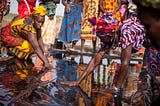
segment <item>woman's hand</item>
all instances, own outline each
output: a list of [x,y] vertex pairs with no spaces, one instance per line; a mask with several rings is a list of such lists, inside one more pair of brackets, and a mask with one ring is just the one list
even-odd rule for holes
[[71,7],[68,5],[64,7],[66,8],[65,9],[66,13],[70,12],[71,11]]

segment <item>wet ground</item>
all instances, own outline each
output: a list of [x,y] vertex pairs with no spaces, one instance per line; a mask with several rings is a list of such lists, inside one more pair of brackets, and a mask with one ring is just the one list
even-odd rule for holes
[[[33,62],[38,61],[36,64],[32,64],[26,61],[21,61],[17,59],[11,59],[3,64],[1,60],[0,73],[0,106],[95,106],[93,105],[100,106],[105,106],[106,102],[112,100],[112,95],[110,94],[100,92],[101,90],[106,88],[106,85],[110,85],[114,82],[113,77],[115,74],[115,69],[119,70],[118,61],[114,62],[110,59],[104,58],[101,63],[88,78],[81,83],[79,87],[72,87],[62,86],[58,83],[61,81],[74,81],[82,74],[91,58],[91,56],[72,55],[60,53],[53,53],[51,57],[50,56],[50,61],[53,65],[54,69],[50,70],[46,70],[40,67],[41,62],[35,58],[33,58]],[[137,77],[137,69],[131,69],[136,72],[134,77]],[[137,88],[132,88],[127,88],[131,91]],[[110,65],[108,64],[110,61]],[[136,87],[136,85],[133,86]]]
[[[45,69],[41,67],[42,63],[38,58],[34,57],[32,59],[32,63],[26,61],[22,61],[12,57],[10,58],[1,58],[0,63],[0,106],[116,106],[120,106],[116,100],[111,93],[106,93],[105,90],[106,88],[111,86],[115,81],[119,71],[120,65],[120,61],[118,56],[112,56],[106,55],[103,59],[100,65],[97,66],[93,73],[86,78],[78,87],[71,87],[59,85],[61,81],[75,81],[83,72],[87,66],[91,58],[96,54],[87,52],[81,53],[77,51],[67,51],[59,49],[55,49],[51,52],[51,56],[49,58],[51,64],[53,65],[54,69],[50,70]],[[137,82],[139,74],[141,70],[141,60],[133,58],[130,65],[129,70],[128,77],[124,85],[123,96],[127,99],[137,91]],[[130,105],[126,103],[122,104],[126,106]],[[141,105],[136,105],[139,106]]]

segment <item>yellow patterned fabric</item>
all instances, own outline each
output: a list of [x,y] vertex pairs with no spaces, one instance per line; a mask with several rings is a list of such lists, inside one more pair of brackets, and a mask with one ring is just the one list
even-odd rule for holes
[[16,71],[16,74],[19,75],[20,79],[23,79],[21,80],[25,79],[28,75],[28,70],[24,70],[26,69],[22,70]]
[[96,40],[96,36],[97,35],[93,34],[93,31],[94,27],[93,29],[94,25],[93,27],[90,22],[89,23],[88,18],[93,17],[98,17],[98,11],[99,7],[98,9],[99,1],[100,0],[86,0],[87,3],[88,1],[88,7],[86,13],[84,17],[85,19],[81,27],[82,27],[81,32],[81,39],[88,40]]
[[33,12],[31,13],[35,15],[38,14],[41,16],[45,16],[46,14],[47,13],[45,8],[41,5],[39,6],[38,6],[34,8],[33,7]]
[[[103,4],[102,5],[106,13],[107,12],[114,12],[118,5],[118,0],[103,0]],[[121,14],[119,11],[117,12],[112,16],[118,19],[120,23],[121,21],[122,23],[122,19]]]
[[[9,50],[19,58],[21,59],[25,59],[26,60],[31,53],[33,53],[34,50],[31,45],[27,40],[24,40],[22,43],[22,45],[13,47],[10,47]],[[19,19],[21,20],[18,20],[12,23],[11,26],[11,32],[15,35],[20,35],[18,34],[22,32],[22,29],[24,32],[24,30],[28,32],[35,33],[36,33],[36,31],[34,27],[29,25],[24,24],[24,19]]]
[[19,58],[22,59],[27,59],[30,54],[33,53],[34,50],[31,45],[27,40],[24,40],[21,46],[10,47],[9,50]]
[[18,35],[18,33],[19,33],[23,30],[27,31],[28,32],[36,33],[36,31],[34,27],[32,26],[31,26],[24,24],[23,20],[24,22],[24,19],[19,19],[21,20],[18,20],[12,23],[11,26],[11,30],[14,34]]
[[33,52],[35,50],[31,47],[33,46],[26,40],[25,39],[21,46],[16,46],[18,49],[24,52]]

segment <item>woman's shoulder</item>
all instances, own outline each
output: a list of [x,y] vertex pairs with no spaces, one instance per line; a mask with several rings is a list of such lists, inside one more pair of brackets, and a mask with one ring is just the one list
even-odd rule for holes
[[24,19],[19,19],[21,20],[18,20],[14,22],[11,24],[12,28],[15,28],[16,27],[19,31],[22,30],[33,33],[36,33],[36,29],[32,26],[34,25],[28,25],[24,23]]
[[13,22],[12,22],[11,26],[14,26],[23,24],[24,19],[21,19],[17,20]]

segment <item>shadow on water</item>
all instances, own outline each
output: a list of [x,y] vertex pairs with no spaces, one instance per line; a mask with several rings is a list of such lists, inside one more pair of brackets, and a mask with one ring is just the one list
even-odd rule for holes
[[[22,61],[17,59],[13,59],[12,62],[0,66],[0,106],[111,106],[113,101],[113,96],[109,93],[105,93],[104,90],[107,86],[111,86],[114,82],[118,71],[120,66],[118,63],[108,59],[103,59],[100,65],[94,70],[93,74],[89,75],[80,85],[79,87],[69,87],[59,85],[60,81],[73,81],[77,79],[83,72],[87,66],[91,58],[90,56],[69,55],[65,55],[60,53],[61,54],[54,54],[49,59],[55,68],[51,70],[43,69],[45,68],[41,67],[41,62],[37,58],[33,58],[33,64],[26,61]],[[137,79],[140,69],[137,68],[136,65],[131,65],[130,68],[132,75],[127,83],[131,83],[133,85],[131,86],[126,85],[125,91],[126,97],[131,95],[136,90],[136,84],[133,80]],[[125,105],[128,106],[130,105]]]

